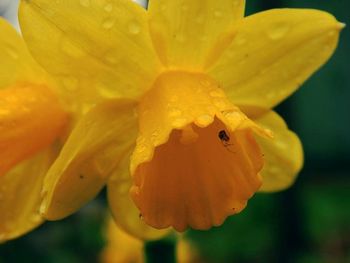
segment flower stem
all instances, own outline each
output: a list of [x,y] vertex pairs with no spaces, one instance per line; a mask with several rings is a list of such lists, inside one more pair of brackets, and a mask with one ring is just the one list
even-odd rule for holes
[[145,262],[148,263],[175,263],[176,261],[176,239],[170,238],[160,240],[156,241],[152,241],[145,243],[144,249],[145,255]]

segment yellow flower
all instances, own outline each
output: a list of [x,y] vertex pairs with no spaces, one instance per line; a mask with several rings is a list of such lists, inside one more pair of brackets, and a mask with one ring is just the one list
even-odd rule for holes
[[[72,213],[92,198],[107,184],[109,202],[115,221],[130,233],[144,237],[152,233],[142,222],[159,229],[171,226],[180,232],[188,228],[205,229],[222,224],[227,216],[240,212],[246,205],[248,199],[257,191],[277,191],[290,186],[301,168],[303,159],[301,145],[296,135],[288,129],[283,120],[271,109],[294,91],[331,56],[337,44],[339,32],[343,26],[331,15],[322,11],[303,9],[280,9],[267,11],[243,18],[245,2],[241,0],[187,0],[151,0],[147,11],[129,0],[59,0],[29,0],[21,2],[20,21],[24,38],[36,60],[60,82],[72,95],[66,102],[75,113],[86,112],[73,130],[58,158],[50,169],[44,183],[44,200],[40,209],[47,219],[60,219]],[[272,135],[269,130],[274,132],[274,140],[266,139]],[[128,195],[131,186],[132,201]]]
[[51,81],[47,75],[32,58],[27,50],[23,41],[14,29],[0,17],[0,150],[0,242],[17,237],[31,230],[43,221],[38,211],[41,200],[40,195],[44,176],[58,153],[54,142],[62,135],[67,116],[60,105],[54,92],[51,88]]
[[[105,232],[107,245],[103,250],[100,257],[100,263],[119,263],[129,262],[140,263],[145,262],[144,257],[144,242],[126,233],[116,226],[115,222],[111,218],[107,221],[106,234]],[[185,238],[179,235],[178,241],[176,245],[176,256],[177,262],[182,263],[203,262],[199,260],[199,253],[195,247]]]

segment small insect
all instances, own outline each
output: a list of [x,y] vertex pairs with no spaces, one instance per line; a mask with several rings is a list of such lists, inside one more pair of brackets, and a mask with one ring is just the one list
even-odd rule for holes
[[221,141],[225,144],[227,144],[229,142],[230,138],[227,134],[225,130],[221,130],[220,132],[219,130],[218,136]]
[[225,130],[221,130],[220,132],[219,130],[218,136],[225,148],[226,147],[231,153],[232,151],[228,148],[227,147],[234,145],[228,141],[230,141],[230,137],[229,136],[226,132]]

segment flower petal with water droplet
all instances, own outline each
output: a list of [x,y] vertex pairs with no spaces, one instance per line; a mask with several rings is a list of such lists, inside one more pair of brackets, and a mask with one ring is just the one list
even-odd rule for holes
[[233,40],[219,60],[212,65],[208,65],[209,75],[216,79],[222,84],[222,88],[236,105],[259,107],[263,109],[268,109],[279,103],[293,92],[313,73],[328,60],[336,47],[341,26],[334,17],[327,13],[318,10],[296,9],[275,9],[255,14],[244,18],[237,27]]
[[166,65],[174,67],[181,67],[184,69],[202,69],[207,59],[211,60],[217,58],[221,51],[221,47],[227,45],[231,38],[230,32],[234,24],[244,16],[245,0],[225,0],[221,1],[207,0],[198,0],[186,1],[170,0],[150,0],[149,5],[150,29],[153,42],[163,63]]

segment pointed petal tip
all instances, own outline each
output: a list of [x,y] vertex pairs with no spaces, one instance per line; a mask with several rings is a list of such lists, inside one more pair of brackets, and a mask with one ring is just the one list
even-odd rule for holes
[[346,23],[340,22],[338,22],[337,25],[337,29],[341,30],[346,27]]

